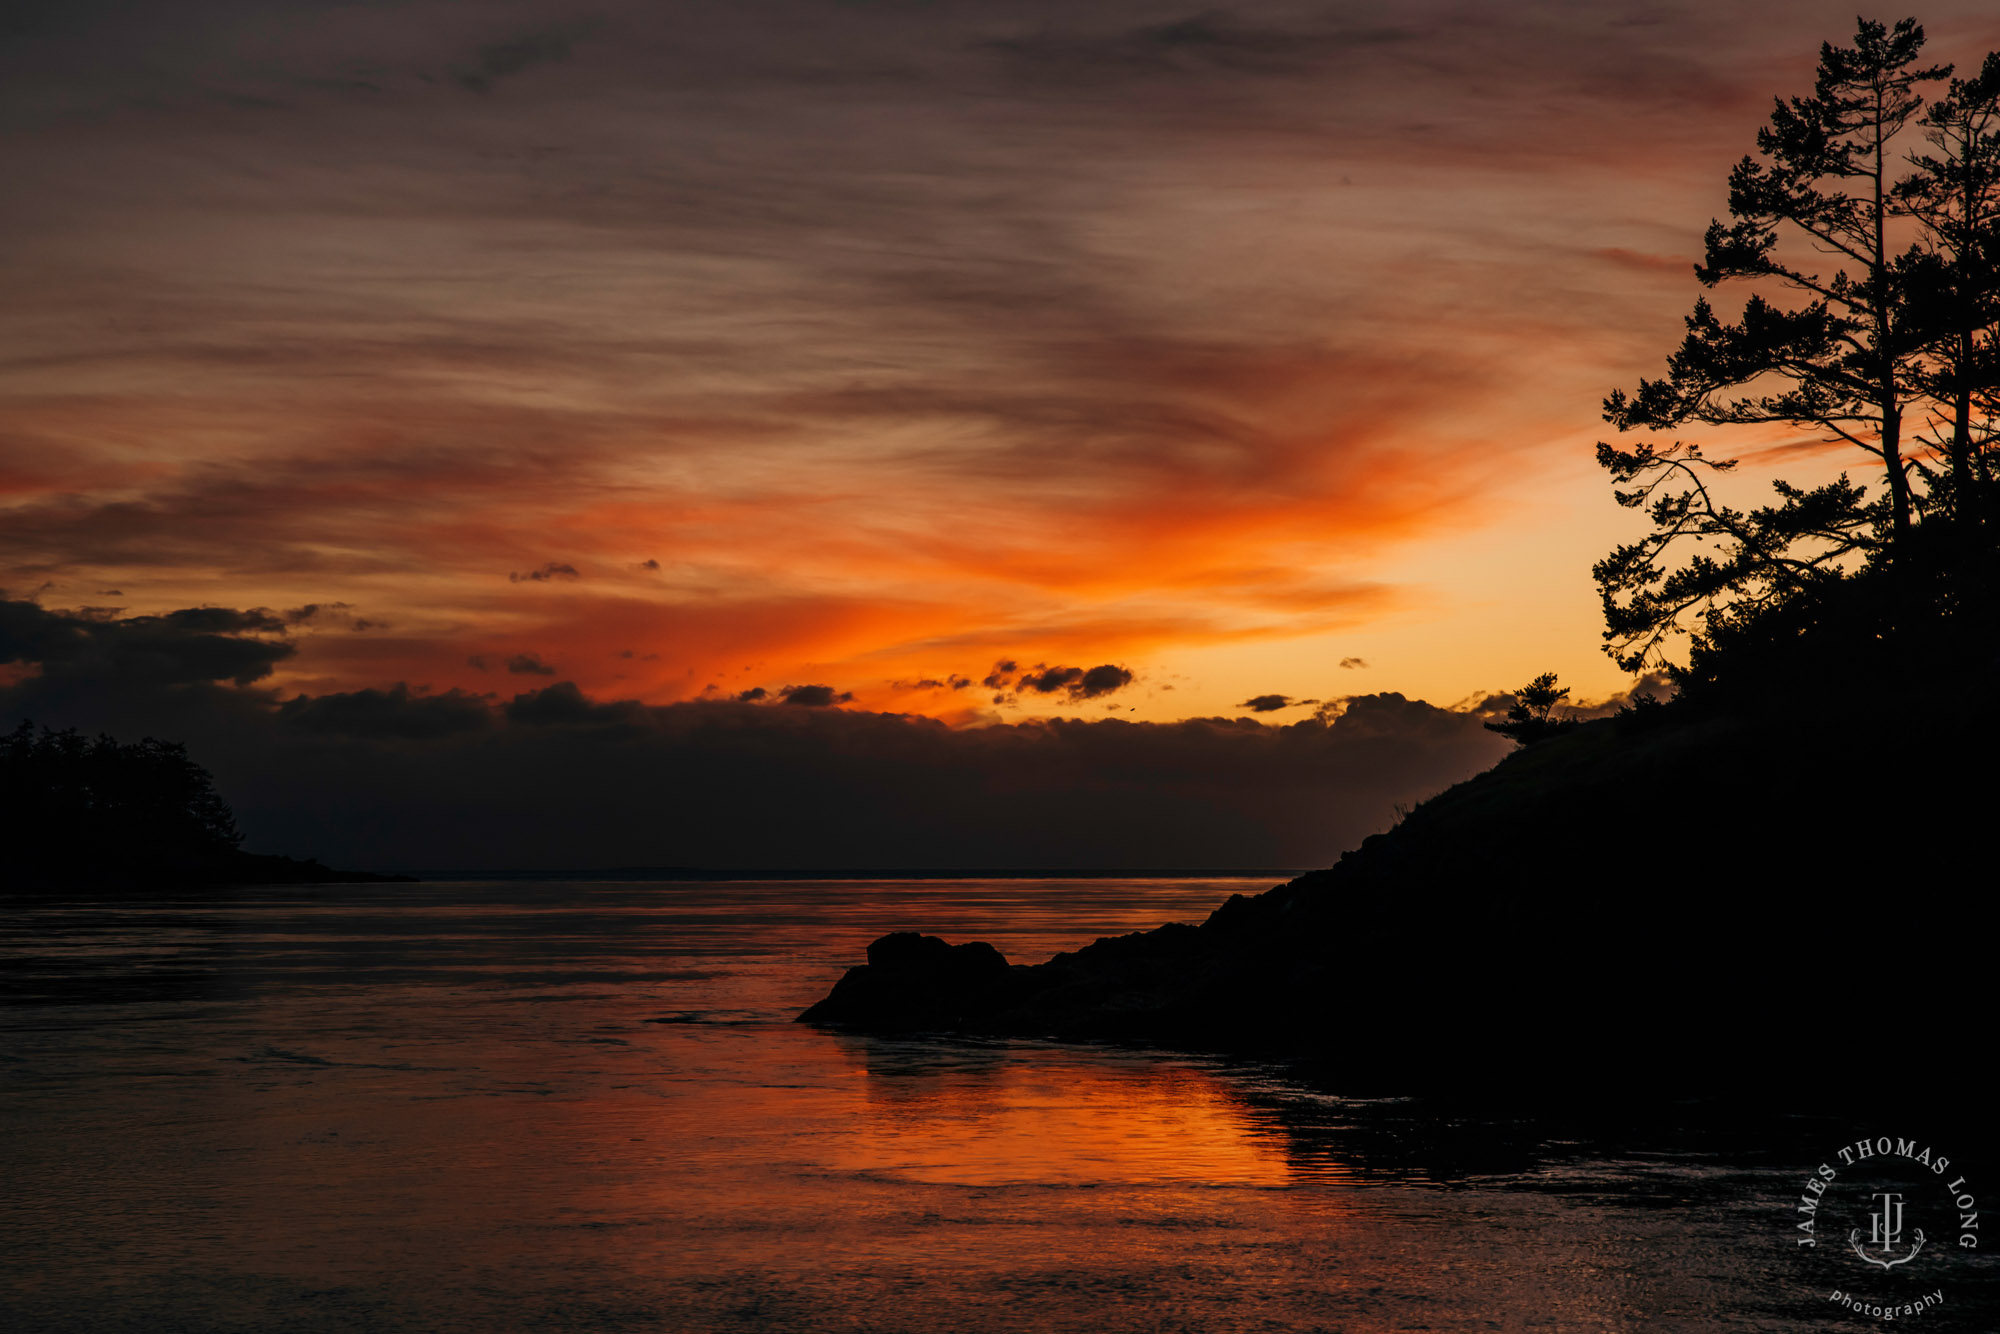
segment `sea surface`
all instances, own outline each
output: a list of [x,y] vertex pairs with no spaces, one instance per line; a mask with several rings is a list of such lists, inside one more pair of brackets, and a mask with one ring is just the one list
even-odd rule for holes
[[[1889,1323],[1829,1300],[1837,1288],[1893,1304],[1941,1291],[1943,1303],[1898,1321],[1932,1329],[1998,1329],[1991,1264],[1940,1234],[1917,1260],[1886,1270],[1795,1244],[1800,1184],[1852,1131],[1825,1113],[1827,1072],[1804,1072],[1796,1106],[1750,1110],[1690,1099],[1611,1113],[1348,1097],[1275,1068],[1179,1054],[1025,1041],[979,1042],[834,1034],[791,1022],[890,928],[989,940],[1017,962],[1168,920],[1197,921],[1226,896],[1270,880],[956,880],[952,881],[479,882],[261,889],[172,903],[40,902],[7,906],[0,967],[0,1328],[9,1331],[1008,1331],[1868,1330]],[[1522,1015],[1524,1041],[1560,1030],[1560,1016]],[[1378,1020],[1357,996],[1354,1023]]]

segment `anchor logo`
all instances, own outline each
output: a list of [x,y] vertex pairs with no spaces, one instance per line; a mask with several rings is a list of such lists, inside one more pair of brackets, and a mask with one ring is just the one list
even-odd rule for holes
[[1880,1207],[1870,1214],[1871,1226],[1868,1245],[1880,1252],[1879,1256],[1869,1254],[1862,1245],[1859,1227],[1851,1231],[1850,1244],[1857,1255],[1867,1263],[1889,1270],[1914,1258],[1924,1245],[1925,1237],[1921,1228],[1913,1229],[1914,1241],[1907,1254],[1889,1259],[1902,1236],[1904,1207],[1902,1194],[1895,1192],[1878,1192],[1873,1197]]

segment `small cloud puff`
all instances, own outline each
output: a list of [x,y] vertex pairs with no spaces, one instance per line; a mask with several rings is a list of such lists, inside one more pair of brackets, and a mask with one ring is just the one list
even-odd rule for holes
[[784,686],[778,693],[780,701],[785,704],[814,708],[825,708],[852,701],[852,692],[836,693],[830,685],[811,684],[799,686]]
[[1124,688],[1134,680],[1134,673],[1120,665],[1104,664],[1088,669],[1066,666],[1046,666],[1039,664],[1034,670],[1021,676],[1017,683],[1018,689],[1043,694],[1061,694],[1068,703],[1098,698]]
[[945,679],[925,678],[913,681],[898,680],[890,683],[892,689],[899,691],[915,691],[924,690],[935,691],[950,690],[955,691],[964,689],[974,684],[970,678],[954,674]]
[[534,582],[548,582],[558,580],[572,581],[580,578],[580,574],[574,566],[566,563],[548,562],[534,570],[523,572],[510,572],[508,578],[510,583]]
[[308,603],[298,607],[286,610],[281,613],[283,621],[290,625],[304,624],[312,621],[324,613],[349,610],[349,604],[342,602]]
[[469,665],[482,672],[501,667],[509,673],[519,675],[554,675],[557,669],[546,664],[534,653],[523,652],[500,658],[485,654],[472,654],[466,660]]

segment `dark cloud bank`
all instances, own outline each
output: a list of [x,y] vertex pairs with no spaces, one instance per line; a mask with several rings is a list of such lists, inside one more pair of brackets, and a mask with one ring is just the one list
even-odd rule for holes
[[1321,865],[1390,821],[1394,803],[1415,801],[1493,762],[1507,744],[1480,726],[1504,700],[1457,712],[1393,694],[1357,695],[1286,727],[1220,717],[1163,723],[1062,719],[963,729],[919,717],[729,700],[656,705],[592,699],[567,680],[505,698],[398,686],[292,698],[258,685],[292,650],[282,618],[211,608],[134,619],[0,601],[0,672],[20,676],[0,691],[0,725],[29,717],[45,725],[185,740],[234,806],[252,847],[366,867],[539,867],[659,864],[713,866],[1276,867]]

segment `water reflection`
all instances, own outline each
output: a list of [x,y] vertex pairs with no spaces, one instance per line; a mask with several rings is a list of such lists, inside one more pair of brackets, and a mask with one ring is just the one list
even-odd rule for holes
[[1292,1177],[1284,1144],[1260,1128],[1255,1110],[1210,1069],[1176,1059],[1025,1045],[983,1047],[915,1041],[846,1039],[842,1047],[865,1079],[865,1113],[825,1160],[832,1170],[891,1173],[914,1181],[985,1186],[1023,1183],[1148,1185],[1174,1183],[1273,1187]]
[[[1178,1330],[1821,1329],[1827,1324],[1773,1224],[1823,1127],[1786,1112],[1758,1123],[1670,1105],[1627,1121],[1565,1109],[1370,1103],[1318,1094],[1279,1071],[1133,1051],[836,1036],[791,1023],[886,926],[984,937],[1025,959],[1168,918],[1193,919],[1244,883],[1081,883],[435,886],[268,892],[161,910],[47,903],[21,915],[0,960],[22,987],[0,1015],[0,1328],[42,1331],[259,1330],[1066,1331]],[[1954,1258],[1968,1274],[1931,1329],[1996,1327],[1977,1299],[1984,1257]],[[170,969],[200,986],[134,985]]]

